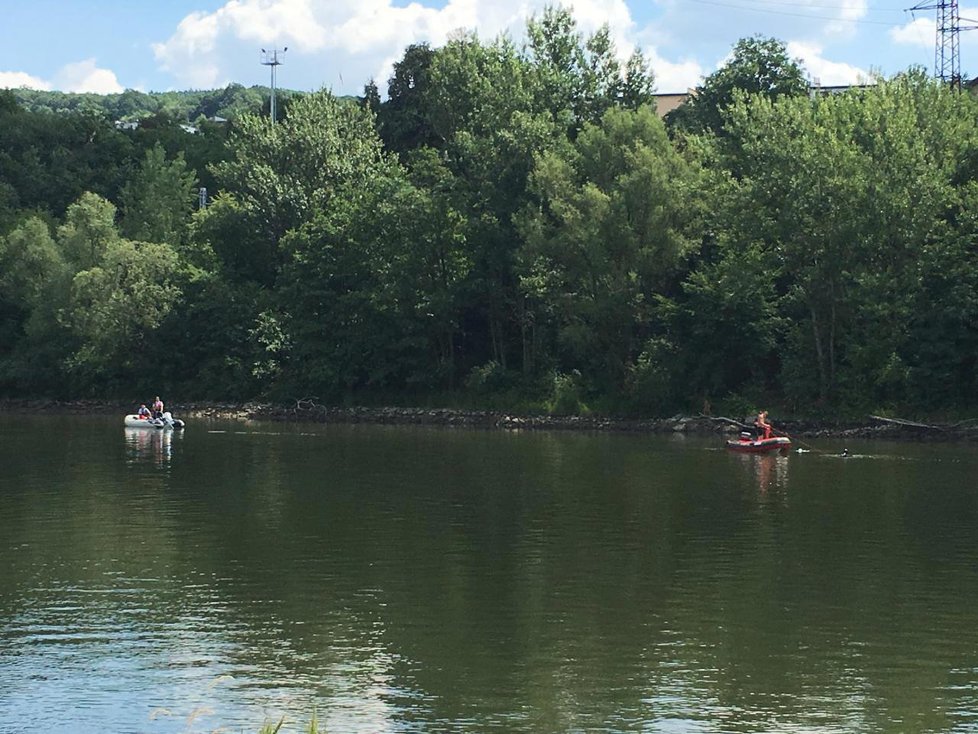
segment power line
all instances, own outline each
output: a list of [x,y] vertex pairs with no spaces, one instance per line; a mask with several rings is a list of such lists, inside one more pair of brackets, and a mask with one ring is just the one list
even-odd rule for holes
[[893,22],[851,19],[827,16],[823,16],[805,13],[795,13],[722,2],[715,0],[688,0],[691,2],[708,5],[724,7],[740,10],[810,19],[815,20],[823,20],[857,24],[866,25],[880,25],[890,27],[896,27],[901,24]]
[[[750,0],[754,3],[804,9],[809,8],[840,10],[845,10],[851,8],[851,5],[834,3],[820,4],[814,4],[806,2],[791,2],[787,0]],[[866,12],[875,13],[902,13],[907,11],[897,8],[865,7]]]

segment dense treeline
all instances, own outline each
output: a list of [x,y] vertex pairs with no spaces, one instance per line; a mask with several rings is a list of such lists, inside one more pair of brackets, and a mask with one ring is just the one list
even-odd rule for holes
[[[131,395],[160,391],[196,398],[317,397],[324,402],[429,402],[653,415],[705,407],[737,410],[762,401],[799,412],[838,408],[956,411],[974,406],[978,323],[978,100],[943,87],[916,70],[838,95],[811,96],[802,71],[776,40],[753,38],[738,42],[728,65],[706,79],[694,99],[664,122],[654,111],[653,75],[639,51],[621,64],[606,28],[584,38],[567,11],[550,10],[529,22],[526,46],[462,34],[440,49],[412,45],[396,65],[384,100],[371,82],[358,102],[323,92],[293,97],[277,124],[249,112],[190,136],[171,125],[121,132],[103,115],[29,112],[8,93],[0,102],[0,388],[8,394]],[[208,207],[195,206],[201,184],[212,194]]]
[[[71,93],[21,88],[13,91],[16,101],[27,112],[78,113],[107,117],[114,121],[142,121],[145,125],[178,122],[191,123],[214,117],[233,119],[246,114],[268,113],[269,89],[261,86],[245,87],[239,84],[230,84],[223,89],[213,90],[146,92],[130,89],[115,94]],[[277,90],[278,97],[285,105],[296,93],[289,90]]]

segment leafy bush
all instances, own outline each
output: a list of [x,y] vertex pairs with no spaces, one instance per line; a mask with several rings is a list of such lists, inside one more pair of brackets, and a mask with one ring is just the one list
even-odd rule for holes
[[588,406],[584,404],[581,397],[580,374],[575,370],[571,375],[554,372],[551,398],[547,401],[546,406],[548,412],[553,415],[587,415],[590,411]]

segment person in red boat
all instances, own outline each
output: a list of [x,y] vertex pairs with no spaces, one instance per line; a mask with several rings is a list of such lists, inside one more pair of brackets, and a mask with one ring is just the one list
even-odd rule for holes
[[773,429],[768,420],[768,412],[765,410],[761,410],[758,415],[755,421],[755,426],[758,431],[758,440],[772,438]]

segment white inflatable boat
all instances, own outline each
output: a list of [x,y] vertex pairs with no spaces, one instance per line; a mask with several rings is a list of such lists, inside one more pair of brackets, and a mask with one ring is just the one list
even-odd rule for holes
[[134,414],[125,415],[124,423],[127,428],[166,429],[183,429],[185,426],[185,422],[179,419],[174,419],[169,411],[163,413],[161,418],[144,417]]

